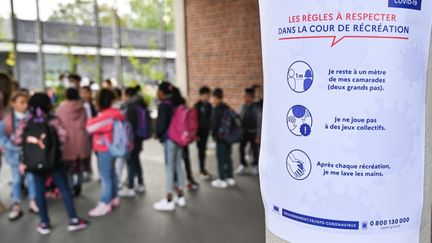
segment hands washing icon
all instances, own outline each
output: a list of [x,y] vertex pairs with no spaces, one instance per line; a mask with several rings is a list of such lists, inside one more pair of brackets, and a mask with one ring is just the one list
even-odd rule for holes
[[302,177],[304,175],[305,171],[304,165],[303,161],[301,161],[295,158],[293,154],[289,154],[289,159],[287,163],[289,168],[291,172],[297,179]]
[[303,180],[307,178],[310,174],[311,172],[311,161],[307,154],[304,152],[300,150],[294,150],[289,153],[289,154],[286,161],[286,165],[288,172],[293,179],[298,180]]

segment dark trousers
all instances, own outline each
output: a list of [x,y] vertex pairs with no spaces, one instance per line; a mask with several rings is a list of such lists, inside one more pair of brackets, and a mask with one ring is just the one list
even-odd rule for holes
[[135,178],[137,178],[139,186],[140,185],[144,185],[143,176],[143,172],[142,167],[140,161],[139,155],[142,149],[142,141],[137,141],[139,142],[136,142],[128,160],[128,188],[133,189],[135,184]]
[[200,170],[201,173],[205,173],[206,172],[206,168],[205,164],[206,156],[207,145],[209,134],[208,132],[201,132],[203,133],[199,133],[199,139],[197,142],[198,153]]
[[190,159],[189,151],[189,147],[187,146],[183,148],[183,158],[185,167],[186,175],[187,179],[189,183],[195,183],[195,181],[193,175]]
[[41,223],[49,224],[50,222],[47,209],[47,203],[45,195],[46,189],[45,183],[47,178],[51,176],[55,184],[60,191],[69,217],[71,219],[77,218],[77,216],[71,193],[68,184],[67,178],[65,172],[61,169],[56,169],[55,171],[48,173],[44,174],[40,174],[34,173],[35,184],[36,190],[36,202],[39,209],[39,214]]
[[253,159],[253,165],[256,166],[258,165],[259,155],[259,151],[258,146],[256,143],[256,139],[257,135],[254,133],[245,133],[241,141],[240,146],[240,161],[243,166],[247,166],[246,155],[246,148],[249,143],[252,151]]
[[217,148],[216,149],[218,164],[219,179],[224,180],[228,178],[233,178],[233,165],[231,157],[232,147],[231,149],[231,144],[225,142],[219,141],[217,141],[216,144]]

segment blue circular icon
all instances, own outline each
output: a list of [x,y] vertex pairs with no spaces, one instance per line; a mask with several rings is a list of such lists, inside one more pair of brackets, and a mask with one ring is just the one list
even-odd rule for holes
[[310,89],[312,85],[314,80],[314,76],[313,71],[310,65],[303,61],[296,61],[289,67],[287,75],[288,83],[290,87],[293,91],[297,93],[301,93],[305,92]]
[[310,174],[312,169],[312,165],[311,160],[307,154],[303,151],[298,149],[291,151],[288,155],[286,161],[286,167],[288,172],[293,179],[301,181],[309,177]]
[[307,108],[301,105],[295,105],[288,111],[287,118],[287,125],[289,129],[294,135],[299,136],[309,136],[311,133],[312,125],[313,121],[311,113]]

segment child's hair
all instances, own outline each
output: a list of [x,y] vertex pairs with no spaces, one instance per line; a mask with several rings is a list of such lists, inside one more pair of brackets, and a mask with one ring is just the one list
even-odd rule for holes
[[216,88],[213,92],[213,97],[215,97],[219,99],[223,99],[224,93],[223,95],[223,90],[220,88]]
[[246,88],[244,91],[246,95],[255,96],[255,89],[251,87],[252,88]]
[[114,88],[114,94],[115,94],[117,99],[121,99],[122,95],[122,90],[119,88]]
[[30,96],[28,92],[23,90],[20,90],[15,92],[11,95],[10,100],[10,102],[14,103],[19,97],[24,97],[28,99],[30,98]]
[[80,75],[76,74],[69,74],[68,77],[68,79],[75,81],[81,82],[82,79]]
[[91,92],[91,90],[90,86],[84,86],[80,88],[83,90],[85,90]]
[[199,93],[200,95],[209,94],[211,93],[211,91],[209,87],[208,86],[204,86],[200,88]]
[[28,102],[29,111],[31,116],[34,118],[39,118],[44,117],[44,116],[49,114],[52,108],[51,101],[49,97],[46,93],[38,92],[31,96]]
[[125,95],[131,97],[136,95],[140,92],[141,88],[138,84],[137,86],[133,87],[127,87],[125,90]]
[[74,100],[80,100],[80,98],[79,91],[75,88],[68,88],[65,92],[66,99],[69,100],[73,101]]
[[102,91],[101,89],[97,95],[96,99],[96,103],[97,103],[99,109],[102,111],[111,107],[112,104],[116,98],[116,96],[113,91],[112,91],[109,89],[102,89]]
[[179,89],[171,84],[171,83],[164,81],[159,85],[158,89],[168,97],[171,101],[173,106],[178,106],[182,104],[185,104],[185,100],[181,95],[181,93]]

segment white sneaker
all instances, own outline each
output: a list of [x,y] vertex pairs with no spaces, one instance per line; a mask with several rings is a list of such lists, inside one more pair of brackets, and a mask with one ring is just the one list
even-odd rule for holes
[[153,208],[158,211],[171,211],[175,210],[175,201],[173,200],[170,202],[169,203],[167,199],[163,199],[153,204]]
[[186,205],[186,201],[184,196],[176,198],[175,203],[176,201],[176,204],[180,207],[185,207]]
[[227,184],[230,186],[235,186],[236,184],[236,183],[235,179],[231,178],[228,178],[227,180]]
[[89,216],[94,217],[100,217],[109,214],[112,210],[112,209],[111,205],[108,205],[104,203],[100,202],[99,202],[97,206],[89,212]]
[[235,170],[235,174],[238,175],[242,175],[246,174],[247,168],[244,166],[243,165],[239,165],[239,167]]
[[121,197],[134,197],[136,194],[134,190],[132,190],[134,189],[124,188],[117,194]]
[[210,180],[211,179],[211,175],[207,173],[201,173],[200,176],[201,180]]
[[146,191],[146,189],[144,185],[139,185],[135,188],[136,192],[141,193],[145,193]]
[[218,179],[213,181],[212,181],[211,185],[213,186],[211,187],[222,189],[224,189],[228,187],[228,183],[227,182],[223,180]]

